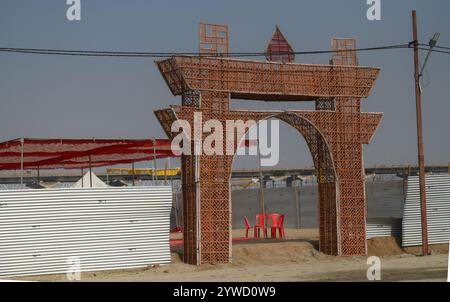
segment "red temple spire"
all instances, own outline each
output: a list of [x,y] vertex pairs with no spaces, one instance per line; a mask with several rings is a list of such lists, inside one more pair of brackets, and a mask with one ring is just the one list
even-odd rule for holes
[[266,59],[269,61],[280,62],[285,63],[294,62],[295,58],[294,50],[290,45],[284,36],[281,32],[277,25],[271,39],[268,44],[265,52],[266,54]]

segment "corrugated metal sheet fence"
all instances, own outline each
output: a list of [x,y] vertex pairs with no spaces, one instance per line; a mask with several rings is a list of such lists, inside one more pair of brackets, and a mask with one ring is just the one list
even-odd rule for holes
[[386,237],[393,236],[399,238],[401,237],[401,219],[387,218],[368,218],[366,224],[366,239],[370,239],[376,237]]
[[0,277],[60,273],[65,273],[73,263],[68,262],[69,257],[78,257],[82,271],[140,267],[155,264],[170,263],[169,232],[169,223],[172,200],[172,189],[167,186],[156,186],[154,187],[129,187],[29,190],[17,191],[0,191]]
[[[429,244],[433,244],[448,243],[450,238],[450,174],[437,174],[435,175],[426,175],[426,182],[427,212]],[[418,177],[410,177],[408,180],[408,186],[404,212],[404,216],[402,226],[402,246],[415,246],[422,245],[421,226],[420,203],[419,181]]]
[[[279,188],[265,188],[265,202],[268,212],[286,214],[284,225],[288,228],[314,228],[318,227],[318,207],[317,203],[318,195],[318,190],[316,185],[308,185],[310,186],[295,187]],[[401,225],[398,225],[399,219],[401,219],[403,214],[404,196],[404,185],[403,180],[392,180],[390,181],[366,181],[367,211],[367,215],[368,219],[381,219],[381,222],[374,222],[374,226],[390,224],[393,229],[393,233],[400,235]],[[243,189],[232,191],[232,204],[233,228],[245,228],[244,216],[247,216],[253,225],[255,217],[259,210],[258,195],[259,189]],[[390,236],[391,232],[384,232],[385,236]],[[178,200],[181,201],[181,194]],[[368,220],[367,223],[373,222]]]

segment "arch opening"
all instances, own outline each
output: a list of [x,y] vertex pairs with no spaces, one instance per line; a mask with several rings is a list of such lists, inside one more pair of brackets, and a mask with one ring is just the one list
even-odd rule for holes
[[[285,111],[285,112],[273,114],[257,121],[258,125],[262,120],[277,119],[297,130],[300,136],[304,138],[313,162],[318,188],[318,196],[317,200],[319,231],[319,251],[329,254],[338,254],[338,236],[337,225],[338,221],[337,214],[337,195],[336,191],[337,185],[337,178],[331,150],[324,136],[311,121],[293,112]],[[237,156],[236,151],[232,158],[229,177],[230,201],[230,209],[233,214],[231,195],[231,172],[233,164]],[[242,137],[237,137],[238,144],[235,146],[240,146],[249,130]],[[262,196],[258,193],[258,200]]]

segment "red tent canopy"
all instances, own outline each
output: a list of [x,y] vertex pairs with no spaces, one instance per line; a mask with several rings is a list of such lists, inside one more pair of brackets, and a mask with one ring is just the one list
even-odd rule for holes
[[0,170],[10,170],[21,169],[23,160],[23,169],[57,169],[61,168],[68,169],[95,167],[108,166],[118,164],[124,164],[148,160],[156,158],[176,157],[171,150],[171,141],[168,139],[35,139],[23,138],[0,143]]

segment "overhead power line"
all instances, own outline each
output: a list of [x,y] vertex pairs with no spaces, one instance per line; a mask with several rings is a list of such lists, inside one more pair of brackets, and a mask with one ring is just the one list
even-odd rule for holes
[[[55,49],[20,48],[0,48],[0,52],[11,53],[37,54],[44,55],[54,55],[77,56],[108,57],[131,57],[129,58],[138,57],[150,57],[157,58],[175,56],[192,56],[205,55],[204,53],[194,52],[141,52],[119,51],[77,50]],[[350,49],[344,51],[353,51],[357,52],[368,51],[383,50],[409,48],[411,46],[407,43],[404,44],[390,45],[373,47]],[[234,52],[226,54],[227,57],[252,57],[265,56],[266,52]],[[306,51],[294,52],[295,55],[324,54],[342,52],[342,50],[317,50],[313,51]],[[216,56],[213,54],[208,54],[208,56]],[[218,56],[223,56],[223,54],[219,54]]]
[[[115,57],[138,58],[161,58],[173,56],[194,56],[205,55],[207,54],[196,52],[147,52],[125,51],[110,51],[88,50],[47,49],[41,48],[7,48],[1,47],[0,52],[9,53],[37,54],[42,55],[76,56],[95,57]],[[354,52],[373,51],[399,49],[412,48],[414,41],[409,43],[392,45],[342,50],[323,50],[303,51],[293,52],[297,55],[308,55],[321,54],[338,53],[343,51],[348,52]],[[208,56],[244,57],[256,57],[265,56],[266,52],[233,52],[225,55],[221,54],[208,54]],[[431,51],[439,53],[450,54],[450,47],[436,46]],[[418,43],[420,50],[430,50],[428,45]],[[449,48],[449,51],[444,50]]]
[[433,49],[429,50],[431,49],[424,47],[419,47],[420,50],[425,50],[433,52],[448,54],[450,54],[450,51],[441,50],[437,49]]
[[[445,46],[441,46],[435,45],[434,48],[443,49],[450,50],[450,47]],[[419,46],[428,46],[426,47],[430,46],[427,44],[419,44]]]

